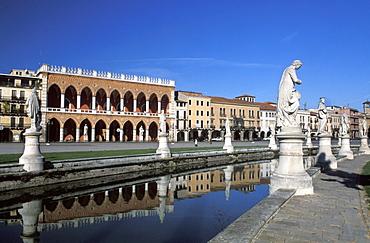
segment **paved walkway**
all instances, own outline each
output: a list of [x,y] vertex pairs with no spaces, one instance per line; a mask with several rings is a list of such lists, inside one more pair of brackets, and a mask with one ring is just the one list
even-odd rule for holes
[[366,207],[362,190],[358,186],[359,173],[361,169],[370,159],[370,155],[357,156],[354,160],[348,160],[338,163],[338,169],[322,173],[313,179],[314,191],[314,195],[310,196],[296,196],[289,200],[267,224],[262,229],[255,239],[251,242],[346,242],[370,242],[369,217],[369,213]]

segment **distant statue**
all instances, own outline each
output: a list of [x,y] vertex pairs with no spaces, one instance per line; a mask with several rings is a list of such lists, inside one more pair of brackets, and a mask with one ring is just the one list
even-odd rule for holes
[[302,66],[302,62],[298,60],[294,60],[291,66],[287,67],[284,71],[280,82],[278,94],[277,115],[277,127],[298,127],[296,120],[297,113],[300,105],[299,102],[301,95],[298,91],[295,90],[295,84],[300,84],[303,82],[297,78],[296,71]]
[[166,119],[165,114],[163,109],[160,114],[160,130],[162,133],[166,133]]
[[318,134],[327,132],[326,131],[327,121],[327,114],[328,112],[325,105],[325,99],[323,96],[320,100],[318,107],[318,112],[317,116],[319,120]]
[[367,135],[367,124],[366,117],[364,117],[361,124],[361,128],[360,133],[362,137],[366,137]]
[[311,139],[311,129],[309,125],[307,125],[307,137],[310,137]]
[[270,137],[271,139],[275,139],[275,128],[272,126],[270,126],[269,129],[270,133]]
[[31,93],[28,97],[25,104],[27,107],[27,113],[28,115],[31,119],[31,130],[40,131],[41,129],[40,122],[41,124],[41,119],[40,102],[38,97],[37,94],[36,88],[33,88]]
[[140,126],[139,131],[139,136],[141,136],[142,138],[144,131],[144,130],[142,126]]
[[84,126],[84,134],[83,132],[84,140],[87,141],[88,139],[88,126],[86,123]]
[[226,118],[225,127],[226,131],[226,135],[231,135],[230,124],[229,118]]
[[349,119],[347,113],[346,115],[346,111],[345,110],[340,119],[340,135],[347,135],[348,133],[348,131],[350,127]]

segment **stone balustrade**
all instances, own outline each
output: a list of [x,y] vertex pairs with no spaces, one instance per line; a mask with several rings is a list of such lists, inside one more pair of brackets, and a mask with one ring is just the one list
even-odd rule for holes
[[122,81],[133,82],[153,84],[157,85],[170,86],[175,86],[175,82],[174,80],[150,77],[134,75],[116,73],[100,71],[84,69],[80,68],[72,68],[64,66],[60,66],[44,64],[37,70],[37,73],[44,72],[68,74],[83,76],[87,76],[92,77],[109,79]]

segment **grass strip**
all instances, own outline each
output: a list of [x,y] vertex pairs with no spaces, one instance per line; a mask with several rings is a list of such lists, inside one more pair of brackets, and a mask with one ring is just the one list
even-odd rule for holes
[[[45,161],[64,160],[75,159],[92,158],[101,157],[122,156],[140,154],[155,153],[157,149],[133,149],[129,150],[113,150],[91,151],[84,151],[62,152],[53,152],[43,153],[44,158],[45,156]],[[20,158],[23,154],[2,154],[0,157],[0,164],[9,164],[18,163]],[[222,147],[186,147],[182,148],[171,148],[171,152],[195,151],[198,150],[213,150],[222,149]],[[251,146],[238,146],[234,148],[240,148],[251,147]],[[254,147],[267,147],[265,146],[252,146]]]

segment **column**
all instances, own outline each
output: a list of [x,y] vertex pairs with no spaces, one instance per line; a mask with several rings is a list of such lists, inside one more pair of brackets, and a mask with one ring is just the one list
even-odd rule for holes
[[107,111],[111,111],[111,108],[110,105],[111,107],[110,102],[110,97],[107,97],[106,105],[106,109]]
[[133,141],[134,141],[138,140],[136,138],[136,130],[134,127],[133,132]]
[[78,142],[79,142],[80,138],[80,128],[76,127],[76,136],[75,141]]
[[184,131],[184,138],[185,142],[188,142],[189,140],[189,132],[188,131]]
[[119,134],[120,140],[120,142],[123,142],[123,128],[121,128],[120,131],[120,136]]
[[147,128],[145,131],[145,141],[148,142],[149,140],[149,131]]
[[91,109],[94,110],[96,109],[96,96],[92,96],[92,105]]
[[161,113],[161,101],[158,101],[158,108],[157,111],[158,109],[157,113]]
[[77,107],[75,108],[80,109],[81,107],[81,95],[78,94],[77,97]]
[[135,98],[133,101],[133,112],[136,112],[137,106],[137,101]]
[[64,134],[64,128],[62,127],[60,127],[60,137],[59,142],[63,142]]
[[149,100],[146,100],[146,108],[145,112],[148,113],[149,113]]
[[92,127],[91,130],[91,142],[95,142],[95,128]]
[[106,142],[109,142],[110,140],[110,130],[108,127],[106,130]]
[[61,108],[65,108],[65,94],[63,93],[61,93],[61,98],[60,103],[61,101],[60,106]]
[[126,110],[124,108],[124,98],[121,98],[120,101],[120,105],[121,111],[122,111]]

